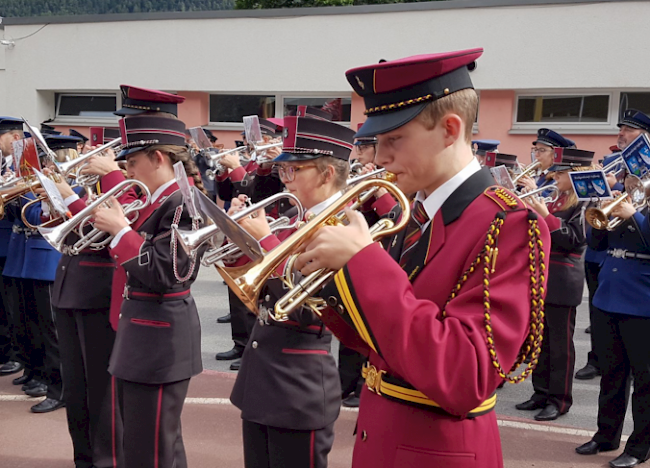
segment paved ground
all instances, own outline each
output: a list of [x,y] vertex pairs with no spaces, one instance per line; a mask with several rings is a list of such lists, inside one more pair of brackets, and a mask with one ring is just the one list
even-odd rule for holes
[[[183,428],[189,463],[192,468],[218,468],[242,467],[241,441],[239,411],[229,403],[228,398],[236,373],[227,370],[229,363],[214,361],[214,353],[231,348],[229,325],[216,325],[215,319],[227,312],[227,293],[217,274],[213,270],[203,269],[193,291],[201,314],[203,327],[203,353],[205,372],[193,380],[183,414]],[[575,384],[575,404],[570,413],[552,424],[538,424],[532,421],[532,414],[519,412],[513,408],[514,404],[527,399],[531,392],[530,381],[516,386],[509,385],[500,391],[497,410],[507,468],[603,467],[621,451],[584,458],[574,453],[574,447],[588,440],[595,427],[595,421],[598,386],[598,380]],[[64,410],[42,415],[31,414],[28,408],[39,400],[27,397],[11,384],[11,377],[0,378],[0,455],[0,468],[72,468],[71,445],[67,432]],[[357,412],[347,410],[342,412],[336,424],[336,438],[329,465],[334,468],[349,467],[354,439],[352,435]],[[585,305],[579,311],[576,339],[579,367],[585,363],[589,336],[584,333],[587,318]],[[626,435],[631,429],[630,421],[626,426]]]

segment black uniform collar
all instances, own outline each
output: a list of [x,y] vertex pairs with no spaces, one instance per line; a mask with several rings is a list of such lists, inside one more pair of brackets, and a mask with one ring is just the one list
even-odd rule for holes
[[473,201],[489,187],[496,184],[488,168],[482,168],[481,170],[473,174],[452,193],[443,204],[441,209],[443,220],[445,226],[456,220],[469,205]]

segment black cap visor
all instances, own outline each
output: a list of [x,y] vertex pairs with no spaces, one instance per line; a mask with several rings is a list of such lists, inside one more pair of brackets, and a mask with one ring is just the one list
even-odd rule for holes
[[273,158],[273,163],[287,162],[291,162],[306,161],[317,159],[326,155],[322,154],[302,153],[293,153],[283,152],[274,159]]
[[118,161],[125,161],[128,157],[128,156],[140,151],[142,151],[146,149],[151,145],[147,146],[136,146],[128,148],[126,148],[120,151],[120,153],[116,156],[115,160]]

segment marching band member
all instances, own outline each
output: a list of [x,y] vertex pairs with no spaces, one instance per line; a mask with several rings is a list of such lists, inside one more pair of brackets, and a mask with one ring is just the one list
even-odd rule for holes
[[482,167],[485,165],[486,152],[497,152],[500,141],[498,140],[473,140],[471,143],[473,152]]
[[[601,165],[606,166],[620,156],[620,152],[626,148],[641,134],[650,132],[650,117],[639,111],[632,109],[627,109],[618,124],[619,130],[616,146],[609,149],[615,153],[605,157]],[[585,268],[587,284],[589,293],[590,331],[594,313],[593,299],[598,287],[598,278],[601,266],[606,257],[606,251],[596,251],[588,246],[585,255]],[[595,351],[596,347],[594,341],[596,336],[590,333],[591,348],[588,354],[587,364],[576,372],[575,378],[581,380],[591,380],[602,373],[598,361],[598,357]],[[624,186],[617,179],[614,173],[620,168],[616,168],[607,174],[607,179],[611,190],[624,191]],[[592,228],[587,231],[589,236]]]
[[80,154],[90,151],[90,147],[88,144],[89,140],[90,139],[80,132],[73,129],[69,129],[69,135],[77,138],[81,140],[77,144],[77,152]]
[[[219,163],[226,169],[217,179],[219,197],[223,200],[230,200],[244,194],[255,202],[261,197],[265,198],[282,190],[282,185],[278,179],[274,177],[268,165],[259,166],[254,162],[249,163],[245,169],[241,164],[238,152],[224,156]],[[232,360],[230,370],[239,370],[244,349],[249,340],[253,326],[256,318],[229,288],[228,293],[230,313],[217,319],[218,323],[231,323],[231,335],[234,347],[227,351],[216,353],[215,360]],[[265,145],[272,138],[280,137],[283,130],[281,126],[269,120],[260,118],[259,121],[261,133],[265,139]],[[266,151],[268,157],[278,156],[279,148],[271,148]],[[249,173],[249,166],[253,168]]]
[[[304,308],[290,316],[290,320],[282,323],[269,320],[264,312],[260,314],[244,352],[240,369],[230,400],[242,411],[245,467],[326,467],[334,436],[334,423],[340,411],[341,394],[336,364],[331,353],[332,335],[310,309]],[[296,195],[307,212],[317,214],[339,197],[349,174],[349,159],[354,134],[352,130],[328,121],[302,117],[286,117],[283,151],[274,161],[279,165],[279,175],[289,192]],[[260,210],[257,217],[239,221],[243,227],[258,240],[266,251],[271,250],[294,231],[285,229],[278,236],[271,234],[264,211]],[[262,293],[261,311],[273,308],[276,300],[285,293],[281,279],[271,279]],[[258,395],[276,395],[272,405]],[[233,207],[241,207],[241,201],[234,199]]]
[[583,255],[586,245],[584,219],[583,212],[589,202],[579,202],[571,184],[569,172],[592,169],[593,152],[575,150],[572,154],[565,153],[561,161],[548,168],[548,173],[555,181],[560,194],[556,201],[547,205],[541,198],[534,196],[526,197],[526,201],[547,222],[551,235],[551,255],[549,261],[548,283],[545,305],[545,322],[541,353],[532,377],[534,393],[530,399],[515,406],[520,410],[541,410],[534,418],[539,421],[551,421],[568,412],[573,402],[572,392],[573,374],[575,363],[575,349],[573,339],[577,308],[581,302],[585,278],[584,274]]
[[[52,303],[55,313],[61,358],[62,378],[66,391],[66,411],[68,428],[72,441],[74,462],[77,468],[114,468],[122,465],[121,419],[117,403],[118,388],[115,380],[108,372],[109,359],[115,338],[115,332],[109,323],[112,278],[115,265],[107,249],[97,249],[86,248],[75,256],[65,249],[58,266],[53,286]],[[78,214],[90,201],[85,193],[82,198],[64,181],[60,181],[57,186],[72,214]],[[119,168],[112,160],[114,156],[110,151],[110,156],[97,158],[86,166],[86,174],[104,175]],[[70,247],[80,239],[75,231],[66,238],[65,245]],[[102,162],[109,169],[102,171],[97,169]],[[103,129],[103,134],[108,138],[111,129]],[[108,142],[103,140],[92,142],[101,145]],[[114,166],[108,165],[110,159]],[[104,184],[104,190],[110,189]]]
[[554,147],[567,148],[575,148],[575,142],[550,129],[542,128],[537,131],[537,138],[533,143],[531,151],[536,161],[540,162],[540,166],[537,171],[539,175],[535,181],[532,176],[526,175],[521,177],[518,182],[521,185],[528,191],[547,185],[553,181],[547,177],[549,168],[553,165],[555,154]]
[[[0,376],[13,374],[22,370],[24,366],[16,354],[16,344],[12,329],[12,313],[13,307],[10,293],[12,278],[1,276],[0,293],[1,298],[0,307]],[[23,129],[23,120],[12,117],[0,117],[0,150],[3,157],[13,156],[13,142],[24,138]],[[4,216],[0,221],[0,274],[4,269],[7,258],[9,242],[12,234],[12,222]],[[28,372],[12,381],[16,385],[25,385],[31,378]],[[2,161],[3,175],[10,168]]]
[[647,342],[650,331],[650,307],[648,301],[650,286],[650,226],[646,209],[639,213],[630,202],[622,202],[612,210],[611,216],[620,218],[626,221],[612,231],[592,229],[590,243],[592,249],[607,252],[598,277],[598,287],[593,299],[594,313],[592,320],[595,350],[601,371],[600,392],[598,402],[598,430],[590,441],[576,448],[576,452],[583,455],[592,455],[602,451],[616,450],[619,446],[628,402],[632,377],[634,382],[632,398],[632,413],[634,428],[626,444],[624,452],[608,463],[613,468],[630,468],[647,460],[650,452],[650,366]]
[[482,49],[418,56],[348,70],[347,77],[354,90],[364,98],[368,118],[356,137],[378,136],[376,163],[397,175],[397,185],[404,193],[417,193],[410,225],[389,242],[389,253],[373,242],[362,216],[348,211],[349,225],[319,228],[295,263],[304,275],[322,268],[340,271],[322,294],[331,307],[322,317],[338,336],[358,346],[363,338],[370,365],[364,370],[366,385],[362,394],[352,467],[391,466],[501,467],[503,463],[494,408],[495,390],[515,363],[523,362],[522,344],[537,348],[528,338],[531,319],[536,328],[541,322],[540,286],[545,284],[543,268],[536,265],[548,251],[549,229],[514,194],[495,186],[488,169],[482,170],[471,151],[471,134],[478,101],[467,68],[482,54]]
[[202,371],[200,347],[200,323],[190,288],[198,273],[199,264],[190,259],[178,245],[171,231],[172,223],[183,229],[191,229],[194,223],[185,209],[182,195],[175,180],[173,164],[181,160],[188,174],[202,190],[197,170],[184,143],[185,124],[175,118],[148,114],[140,116],[128,117],[123,120],[122,138],[126,143],[117,159],[126,160],[128,177],[142,181],[151,191],[150,206],[139,211],[138,219],[130,226],[119,203],[114,198],[110,206],[100,206],[95,211],[95,226],[113,236],[109,251],[118,268],[114,274],[111,304],[111,321],[118,324],[115,342],[110,360],[109,372],[118,379],[122,392],[120,407],[123,420],[123,445],[125,466],[172,468],[187,466],[180,425],[180,417],[190,378]]

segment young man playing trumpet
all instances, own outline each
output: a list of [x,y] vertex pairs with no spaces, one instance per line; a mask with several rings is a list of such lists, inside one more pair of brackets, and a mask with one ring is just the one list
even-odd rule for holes
[[[378,136],[376,162],[397,176],[397,184],[404,193],[416,193],[410,226],[390,240],[388,252],[373,241],[361,214],[348,211],[349,225],[320,228],[298,258],[296,266],[305,275],[322,268],[339,271],[323,294],[332,308],[324,313],[324,322],[344,341],[362,346],[370,361],[364,372],[366,383],[361,400],[353,467],[389,466],[501,467],[503,463],[494,409],[495,390],[515,364],[523,363],[526,351],[533,351],[533,364],[537,357],[545,269],[538,264],[549,254],[549,234],[546,225],[510,192],[496,186],[487,168],[482,170],[471,151],[471,133],[477,110],[477,99],[468,71],[483,49],[418,56],[348,70],[347,77],[354,90],[364,98],[368,118],[356,137]],[[531,332],[530,322],[538,328]]]

